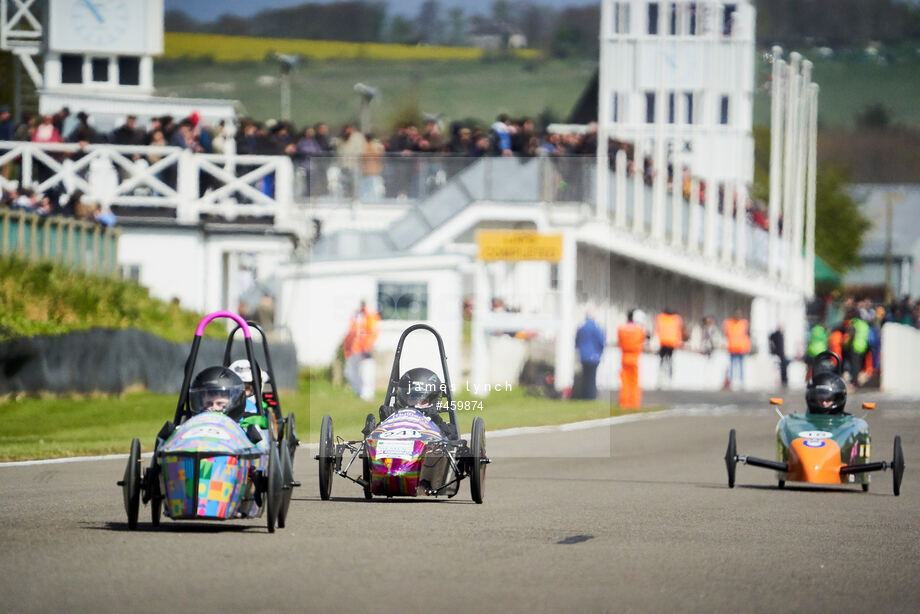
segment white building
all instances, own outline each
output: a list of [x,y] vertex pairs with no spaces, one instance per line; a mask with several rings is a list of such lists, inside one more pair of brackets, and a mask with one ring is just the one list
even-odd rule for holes
[[[793,55],[789,70],[775,62],[774,147],[769,232],[751,224],[745,211],[752,170],[751,117],[754,15],[751,3],[613,1],[602,2],[599,143],[615,138],[624,145],[611,161],[603,145],[595,158],[384,159],[383,183],[404,182],[372,203],[345,188],[342,178],[353,172],[352,185],[361,186],[361,165],[352,160],[329,160],[323,178],[330,191],[318,198],[299,198],[292,161],[285,157],[192,154],[163,147],[156,167],[132,163],[133,148],[94,145],[88,153],[124,171],[119,184],[102,193],[80,162],[58,164],[39,189],[60,183],[78,187],[119,210],[124,230],[119,260],[157,295],[203,311],[237,307],[249,280],[271,290],[277,302],[275,326],[289,331],[302,365],[328,365],[334,358],[355,309],[363,299],[384,315],[379,349],[384,361],[405,325],[422,319],[442,332],[453,367],[473,388],[515,380],[528,355],[553,364],[557,389],[570,389],[576,376],[575,331],[589,305],[596,306],[610,339],[630,308],[641,308],[653,316],[668,306],[680,312],[689,326],[710,314],[719,322],[738,307],[749,317],[756,353],[750,358],[745,383],[750,388],[772,388],[775,370],[765,340],[774,327],[784,323],[789,355],[795,355],[804,342],[804,300],[811,294],[809,237],[813,236],[815,93]],[[479,259],[477,230],[534,231],[562,245],[552,257],[518,254],[506,262]],[[723,355],[712,362],[691,351],[678,351],[676,386],[711,389],[723,385]],[[36,183],[30,168],[37,149],[73,152],[73,145],[0,144],[0,160],[22,157],[25,183]],[[597,375],[602,387],[617,388],[618,354],[611,347]],[[626,156],[630,147],[638,170],[647,156],[656,173],[630,172]],[[781,209],[788,230],[780,237],[774,224]],[[464,301],[471,303],[473,317],[465,331]],[[669,164],[679,173],[669,190],[666,170]],[[260,185],[266,176],[273,176],[274,192]],[[212,185],[202,193],[200,179],[209,175]],[[169,168],[175,171],[175,183],[163,179]],[[493,309],[497,298],[513,310]],[[687,196],[683,189],[683,169],[687,169]]]
[[726,2],[701,1],[665,2],[642,0],[603,0],[600,31],[599,114],[600,142],[604,136],[633,143],[645,154],[654,156],[657,168],[663,168],[659,158],[669,159],[678,165],[691,168],[697,176],[733,183],[750,183],[753,178],[752,118],[755,50],[755,12],[752,2],[745,0]]

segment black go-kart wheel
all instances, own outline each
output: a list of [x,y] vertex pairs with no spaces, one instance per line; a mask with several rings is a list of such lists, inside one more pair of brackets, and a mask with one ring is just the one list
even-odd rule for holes
[[283,441],[280,445],[281,452],[280,455],[281,462],[282,484],[281,502],[278,512],[277,524],[279,528],[285,528],[286,519],[294,488],[293,467],[290,449]]
[[290,456],[293,467],[296,450],[299,444],[299,440],[297,439],[296,420],[293,412],[288,415],[286,420],[285,431],[285,442],[290,451]]
[[900,436],[896,436],[894,440],[893,454],[892,459],[891,466],[893,474],[893,492],[895,496],[899,496],[900,492],[900,487],[903,475],[904,466],[904,459],[901,444],[901,440]]
[[482,418],[478,416],[474,418],[472,425],[470,445],[470,474],[471,496],[474,502],[481,505],[483,502],[486,469],[487,465],[481,461],[486,457],[486,448],[484,422]]
[[151,500],[150,504],[151,510],[151,520],[152,526],[156,527],[160,526],[161,515],[162,505],[162,498],[156,498]]
[[[728,484],[729,488],[733,488],[735,483],[735,476],[737,456],[736,433],[734,429],[730,429],[729,440],[726,452],[724,457],[728,476]],[[782,488],[785,483],[780,483],[779,487]]]
[[268,459],[265,500],[266,510],[266,520],[269,533],[275,533],[275,527],[281,503],[282,481],[282,474],[281,465],[277,443],[272,443]]
[[785,487],[786,481],[781,479],[779,479],[777,484],[779,489],[783,489]]
[[333,434],[333,424],[331,416],[327,414],[323,417],[321,425],[318,457],[319,463],[319,483],[320,495],[322,500],[329,500],[331,495],[331,491],[335,458],[335,448]]
[[365,447],[364,455],[362,462],[363,467],[362,476],[364,483],[363,490],[365,499],[370,501],[373,497],[371,486],[371,470],[369,453]]
[[146,495],[149,499],[151,510],[151,522],[154,527],[158,527],[160,523],[163,497],[159,489],[158,466],[154,464],[146,469],[144,476],[144,480]]
[[140,443],[138,438],[134,438],[131,444],[129,456],[123,478],[118,484],[122,486],[124,503],[127,516],[129,529],[133,530],[137,528],[140,499],[141,484],[140,473],[141,454],[140,449]]

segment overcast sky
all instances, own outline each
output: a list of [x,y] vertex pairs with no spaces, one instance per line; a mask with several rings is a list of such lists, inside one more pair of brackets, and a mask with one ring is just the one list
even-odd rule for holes
[[[165,0],[165,10],[181,10],[194,19],[201,21],[212,21],[221,14],[231,14],[241,16],[251,16],[265,9],[286,7],[304,4],[305,0],[222,0],[219,4],[209,0]],[[453,7],[462,7],[467,15],[489,14],[493,0],[439,0],[443,10]],[[414,17],[418,12],[423,0],[387,0],[388,14],[399,14]],[[592,4],[599,4],[599,0],[529,0],[535,4],[548,5],[559,8]],[[331,3],[338,0],[308,0],[309,2],[324,3]]]

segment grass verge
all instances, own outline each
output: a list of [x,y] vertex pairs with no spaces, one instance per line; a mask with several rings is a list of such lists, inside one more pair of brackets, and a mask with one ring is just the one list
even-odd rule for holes
[[[164,422],[173,418],[177,396],[137,392],[114,397],[76,398],[49,398],[10,400],[0,405],[0,420],[4,426],[0,434],[0,461],[7,461],[121,453],[127,453],[132,437],[139,437],[144,452],[152,450],[155,436]],[[476,402],[475,408],[458,411],[461,430],[467,433],[475,415],[483,416],[488,431],[511,427],[547,425],[602,418],[630,413],[604,401],[562,401],[528,396],[519,388],[511,391],[495,392],[480,400],[463,394],[456,399],[459,403]],[[280,394],[284,414],[295,413],[301,441],[316,441],[322,416],[328,413],[333,417],[335,433],[347,439],[359,438],[367,413],[376,413],[382,399],[382,393],[371,403],[361,401],[347,388],[301,377],[297,390]]]
[[[82,273],[45,262],[30,262],[10,256],[0,257],[0,312],[3,316],[0,326],[0,341],[24,336],[64,334],[71,331],[95,328],[135,328],[154,333],[171,341],[185,343],[202,316],[183,309],[176,303],[168,303],[151,297],[147,288],[127,281]],[[209,331],[207,336],[215,336],[214,331]]]

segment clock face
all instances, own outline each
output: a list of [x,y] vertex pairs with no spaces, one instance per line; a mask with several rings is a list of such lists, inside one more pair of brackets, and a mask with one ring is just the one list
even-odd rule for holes
[[49,51],[63,53],[129,54],[134,55],[162,53],[163,0],[47,0],[49,8],[48,39]]
[[128,2],[124,0],[73,0],[70,12],[71,24],[77,37],[84,39],[88,46],[93,47],[110,45],[131,34],[127,28],[129,16]]

